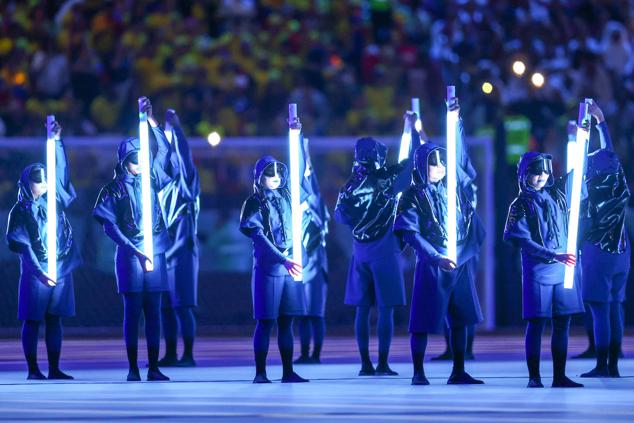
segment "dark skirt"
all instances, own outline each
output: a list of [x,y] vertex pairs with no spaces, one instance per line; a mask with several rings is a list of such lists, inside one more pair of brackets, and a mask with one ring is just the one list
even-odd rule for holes
[[304,286],[307,308],[307,315],[315,317],[324,317],[327,297],[327,291],[328,287],[325,270],[319,269],[313,278],[304,282]]
[[584,243],[582,250],[581,260],[583,284],[582,285],[582,292],[583,300],[589,302],[623,302],[625,299],[626,288],[630,267],[630,250],[629,248],[621,254],[613,254],[603,251],[596,245],[589,243]]
[[153,271],[145,273],[141,266],[139,260],[133,255],[123,249],[118,248],[115,257],[115,271],[119,293],[151,291],[167,291],[169,288],[167,280],[167,273],[165,257],[164,253],[155,254],[153,262]]
[[197,301],[198,282],[199,266],[199,258],[197,252],[186,248],[183,248],[178,251],[174,261],[175,265],[167,268],[169,291],[169,302],[163,306],[180,307],[197,307]]
[[46,314],[50,314],[63,317],[75,316],[75,302],[72,272],[58,279],[56,286],[52,287],[46,286],[41,282],[37,278],[32,272],[23,272],[20,279],[18,303],[18,320],[26,320],[43,321]]
[[303,282],[295,282],[290,275],[280,276],[270,275],[258,268],[254,268],[252,276],[252,291],[253,315],[255,320],[276,319],[281,315],[288,316],[306,316],[306,301]]
[[345,304],[357,306],[375,306],[384,307],[401,306],[406,304],[404,281],[399,254],[392,253],[370,261],[361,261],[353,256],[350,263],[346,288]]
[[585,311],[581,294],[581,267],[576,265],[575,272],[575,280],[572,288],[568,289],[564,288],[563,279],[560,283],[554,284],[541,284],[536,281],[523,281],[522,288],[522,307],[524,319],[539,318],[547,318],[582,313]]

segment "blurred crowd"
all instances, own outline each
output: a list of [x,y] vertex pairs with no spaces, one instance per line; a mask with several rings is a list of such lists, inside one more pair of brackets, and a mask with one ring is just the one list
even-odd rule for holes
[[[444,86],[456,84],[470,132],[485,131],[508,115],[524,115],[530,120],[532,137],[541,145],[560,139],[567,119],[575,117],[578,100],[593,96],[604,110],[619,149],[634,157],[629,137],[634,123],[634,62],[631,53],[634,36],[634,5],[628,0],[361,0],[339,1],[317,0],[28,0],[0,2],[0,136],[39,135],[45,113],[56,113],[67,134],[127,133],[134,128],[138,95],[152,97],[157,111],[170,107],[177,109],[189,135],[205,135],[214,129],[226,136],[274,135],[283,131],[287,102],[298,102],[303,123],[312,135],[396,134],[402,129],[401,115],[413,95],[421,98],[425,126],[429,134],[442,133]],[[527,70],[519,77],[511,69],[515,60],[522,60]],[[539,88],[530,82],[534,71],[544,75],[544,84]],[[483,82],[491,83],[491,93],[482,92]]]

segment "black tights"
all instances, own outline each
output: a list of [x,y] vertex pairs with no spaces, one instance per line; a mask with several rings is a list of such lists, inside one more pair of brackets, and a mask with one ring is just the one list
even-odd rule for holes
[[[377,328],[377,332],[379,348],[379,358],[378,362],[379,366],[387,366],[388,358],[393,332],[394,323],[393,322],[393,313],[394,307],[378,307]],[[358,306],[356,311],[355,324],[355,332],[357,342],[363,365],[371,365],[369,353],[370,321],[370,306]]]
[[180,327],[184,345],[183,357],[189,358],[193,358],[193,347],[196,330],[196,322],[193,307],[184,306],[174,307],[166,307],[162,308],[162,323],[166,346],[166,350],[165,357],[172,359],[177,359],[177,342],[179,327]]
[[[278,345],[283,367],[283,377],[292,375],[293,371],[293,364],[292,360],[293,354],[293,334],[292,330],[293,320],[293,316],[279,316],[277,320],[277,337]],[[257,375],[266,375],[266,358],[268,353],[271,333],[276,320],[272,319],[262,319],[257,321],[253,339],[253,345],[255,357]]]
[[145,331],[148,354],[149,366],[150,370],[158,370],[158,360],[160,341],[161,301],[161,292],[127,292],[123,294],[124,308],[124,334],[128,360],[130,370],[138,371],[138,365],[137,361],[138,353],[138,346],[139,328],[141,313],[143,313],[145,320]]
[[[467,328],[464,324],[450,328],[449,333],[450,345],[453,355],[453,365],[452,374],[460,374],[465,372],[464,367],[465,355],[467,344]],[[410,339],[410,344],[414,373],[418,375],[424,375],[424,370],[423,363],[428,341],[428,333],[412,333]]]
[[610,365],[616,367],[621,347],[623,335],[623,317],[622,304],[619,302],[601,303],[597,302],[589,302],[594,324],[594,333],[597,356],[597,367],[603,368],[607,366],[609,356]]
[[[570,319],[569,315],[552,317],[552,326],[551,349],[553,364],[553,379],[557,381],[565,378],[565,371],[567,354]],[[546,324],[547,318],[533,318],[528,320],[526,331],[525,344],[526,359],[530,378],[540,379],[540,361],[541,341],[542,333]]]
[[[45,338],[49,367],[49,372],[52,370],[59,370],[59,361],[61,350],[63,329],[62,331],[61,317],[47,313],[44,320],[45,326]],[[24,320],[22,328],[22,344],[24,353],[28,366],[29,373],[39,373],[39,368],[37,362],[37,349],[39,334],[40,321],[28,320]]]
[[315,316],[310,316],[306,317],[299,318],[299,331],[301,347],[301,355],[308,358],[310,351],[310,346],[311,336],[314,340],[313,358],[314,357],[319,359],[322,347],[325,333],[325,320],[323,317]]

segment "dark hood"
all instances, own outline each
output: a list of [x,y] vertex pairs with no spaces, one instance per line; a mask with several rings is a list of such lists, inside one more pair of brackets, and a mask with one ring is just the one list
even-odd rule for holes
[[[529,166],[534,163],[545,158],[551,160],[552,160],[552,155],[538,152],[527,152],[521,156],[520,160],[517,166],[518,183],[521,192],[535,192],[535,190],[527,184],[528,172]],[[545,187],[551,187],[554,183],[554,177],[551,173]]]
[[[431,153],[437,150],[443,152],[447,151],[444,148],[432,143],[424,143],[414,152],[414,167],[413,178],[415,183],[424,185],[428,184],[428,161]],[[443,182],[446,178],[446,175],[443,179]]]
[[288,172],[287,168],[285,164],[277,160],[273,157],[268,155],[262,157],[256,162],[253,173],[254,177],[254,191],[257,192],[263,191],[265,188],[260,184],[260,180],[266,168],[274,164],[277,164],[279,173],[281,177],[281,181],[279,189],[286,187],[287,182],[288,178]]
[[30,187],[30,181],[29,176],[32,171],[37,168],[46,169],[46,167],[41,163],[34,163],[25,167],[21,174],[20,178],[18,182],[18,201],[33,201],[33,196]]
[[355,162],[363,166],[369,171],[373,171],[385,166],[387,154],[387,147],[382,143],[370,137],[365,137],[357,140],[355,147]]
[[140,151],[140,140],[136,137],[130,137],[120,142],[117,153],[118,161],[115,171],[115,175],[125,175],[126,173],[124,165],[125,160],[133,153]]
[[620,172],[622,168],[618,157],[616,153],[610,150],[604,149],[599,149],[588,155],[588,164],[586,178],[591,179],[597,176],[604,176],[610,174],[616,174]]

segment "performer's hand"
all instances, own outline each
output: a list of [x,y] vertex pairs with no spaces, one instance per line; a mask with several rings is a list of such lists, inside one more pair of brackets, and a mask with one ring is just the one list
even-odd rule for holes
[[411,130],[416,128],[416,122],[418,119],[418,117],[416,113],[411,111],[407,111],[404,115],[405,126]]
[[588,110],[591,115],[595,118],[598,124],[602,123],[605,119],[602,111],[595,101],[592,98],[588,104]]
[[289,259],[287,259],[284,264],[284,266],[291,276],[296,277],[297,277],[301,276],[303,267],[300,264],[293,261]]
[[180,123],[179,118],[174,109],[168,109],[166,112],[165,118],[166,124],[168,124],[172,126],[173,127],[180,127]]
[[457,264],[452,260],[446,257],[440,257],[438,261],[438,266],[445,270],[453,270],[457,268]]
[[141,251],[137,249],[134,253],[138,260],[144,272],[148,272],[150,267],[148,266],[148,262],[150,266],[152,264],[152,260],[142,252]]
[[568,266],[573,267],[576,265],[576,256],[573,254],[566,253],[562,253],[560,254],[556,254],[554,258],[555,260]]
[[302,125],[300,120],[299,117],[295,117],[294,119],[288,119],[287,122],[289,126],[289,129],[295,129],[300,130],[302,129]]
[[43,272],[38,277],[38,279],[43,285],[48,287],[52,287],[56,286],[56,281],[53,280],[47,273]]
[[144,96],[139,98],[139,109],[141,112],[145,112],[147,115],[148,121],[153,125],[157,124],[156,123],[155,118],[154,120],[152,105],[149,98]]
[[459,101],[458,97],[453,97],[447,104],[448,110],[451,111],[458,111],[459,113],[460,109]]
[[55,120],[51,123],[51,125],[50,130],[53,137],[56,140],[61,138],[61,134],[62,128],[60,124]]

